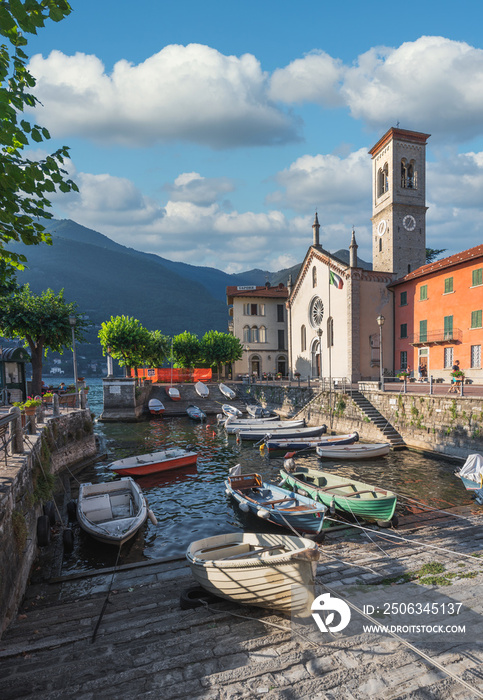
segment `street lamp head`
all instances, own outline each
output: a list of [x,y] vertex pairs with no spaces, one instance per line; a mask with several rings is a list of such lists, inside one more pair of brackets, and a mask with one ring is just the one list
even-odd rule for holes
[[322,335],[323,332],[321,328],[319,327],[317,330],[317,334],[319,338],[320,339]]
[[69,315],[69,323],[73,328],[76,324],[76,317],[73,315]]
[[379,315],[376,320],[377,320],[378,325],[382,327],[383,326],[385,321],[385,317],[383,315]]

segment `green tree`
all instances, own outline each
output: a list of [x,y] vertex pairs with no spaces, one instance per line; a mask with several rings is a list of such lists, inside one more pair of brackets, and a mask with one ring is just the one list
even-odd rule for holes
[[130,368],[135,368],[137,373],[137,368],[143,365],[149,353],[149,349],[153,347],[152,334],[136,319],[124,315],[113,317],[108,321],[102,323],[98,335],[104,355],[108,353],[119,362],[120,366],[125,366],[127,377]]
[[177,366],[184,368],[188,368],[195,367],[200,360],[200,342],[197,336],[187,331],[185,331],[173,338],[173,356]]
[[160,367],[170,359],[171,345],[171,341],[169,337],[163,335],[160,331],[156,330],[151,332],[149,342],[144,354],[143,365],[144,366],[152,368]]
[[438,249],[426,248],[426,264],[428,264],[432,262],[440,255],[445,252],[446,252],[446,249]]
[[25,339],[25,344],[29,349],[31,355],[32,369],[32,391],[34,395],[41,394],[42,378],[42,357],[48,350],[62,353],[65,346],[72,349],[72,328],[69,322],[69,316],[74,316],[76,320],[75,329],[75,338],[79,341],[84,340],[84,330],[88,324],[77,311],[77,304],[73,302],[65,302],[63,289],[56,295],[53,290],[48,289],[39,295],[32,294],[28,284],[20,288],[9,297],[2,297],[0,304],[0,335],[9,338],[21,337]]
[[73,181],[65,178],[66,172],[62,167],[64,160],[68,155],[68,149],[63,147],[37,162],[24,155],[23,150],[32,143],[39,144],[51,138],[48,130],[23,118],[24,109],[35,107],[38,101],[31,92],[35,85],[35,80],[27,68],[28,57],[22,49],[27,43],[24,33],[36,34],[38,29],[44,27],[46,20],[60,21],[72,11],[67,0],[5,0],[0,3],[0,34],[9,42],[0,44],[0,257],[7,265],[23,269],[26,259],[24,255],[8,251],[5,246],[12,241],[20,241],[26,245],[35,245],[43,242],[51,244],[51,238],[38,219],[51,218],[49,195],[57,190],[67,192],[79,190]]
[[238,338],[230,334],[221,332],[214,330],[210,330],[204,335],[201,341],[201,356],[204,362],[211,367],[216,367],[219,377],[222,365],[231,363],[242,358],[243,348]]

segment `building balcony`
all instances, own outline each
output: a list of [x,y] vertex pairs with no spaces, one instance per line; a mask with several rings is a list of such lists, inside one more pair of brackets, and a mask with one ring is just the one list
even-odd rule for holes
[[408,336],[408,341],[411,346],[418,346],[453,344],[462,342],[462,330],[457,328],[450,330],[441,330],[429,331],[425,333],[418,333]]

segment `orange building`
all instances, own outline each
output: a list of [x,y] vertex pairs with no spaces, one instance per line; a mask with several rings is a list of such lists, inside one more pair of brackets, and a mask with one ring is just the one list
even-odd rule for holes
[[483,305],[483,244],[421,267],[389,285],[394,293],[395,341],[395,351],[394,364],[395,370],[409,368],[416,378],[420,367],[424,377],[442,378],[448,381],[453,364],[457,360],[466,377],[483,384],[483,373],[481,361],[481,350],[483,343],[482,313]]

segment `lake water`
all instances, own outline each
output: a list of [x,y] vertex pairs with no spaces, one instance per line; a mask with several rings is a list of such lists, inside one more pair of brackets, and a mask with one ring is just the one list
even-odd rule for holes
[[[148,520],[146,526],[121,549],[119,564],[183,554],[191,541],[212,535],[245,529],[258,531],[272,527],[257,519],[246,519],[225,495],[224,482],[229,468],[240,463],[245,474],[255,470],[267,480],[277,481],[283,462],[283,454],[268,458],[250,443],[237,444],[235,439],[216,425],[216,416],[211,416],[206,424],[193,423],[189,418],[157,418],[139,423],[103,423],[96,421],[95,429],[104,447],[107,456],[79,474],[71,482],[72,494],[77,495],[78,481],[100,482],[115,478],[106,468],[112,461],[133,455],[155,451],[170,446],[195,447],[199,455],[197,467],[137,479],[159,523],[155,526]],[[402,497],[411,497],[434,507],[445,509],[452,506],[472,503],[460,480],[453,474],[462,462],[439,457],[428,457],[406,449],[375,460],[347,462],[342,466],[325,459],[322,468],[392,490]],[[99,544],[76,529],[74,552],[63,561],[63,572],[110,566],[116,564],[117,548]],[[102,379],[90,379],[88,399],[92,412],[99,416],[102,411]],[[420,510],[415,503],[399,498],[397,510],[400,514]],[[300,458],[306,466],[321,467],[322,463],[315,455]],[[73,378],[61,378],[66,384],[73,383]]]

